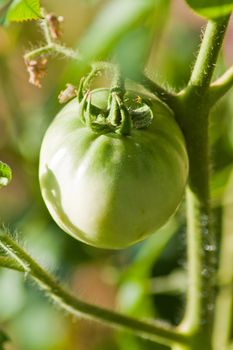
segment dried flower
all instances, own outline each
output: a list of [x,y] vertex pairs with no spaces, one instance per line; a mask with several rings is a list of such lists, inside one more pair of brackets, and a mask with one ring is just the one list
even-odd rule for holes
[[31,60],[25,60],[26,67],[29,74],[29,82],[39,88],[41,87],[41,79],[46,73],[47,58],[43,57],[39,57],[39,58]]
[[77,93],[76,87],[71,84],[67,83],[69,84],[66,84],[66,89],[61,91],[58,97],[59,103],[60,103],[62,104],[67,102],[78,94]]
[[61,36],[61,24],[64,20],[62,16],[57,16],[53,14],[47,14],[46,16],[47,24],[48,22],[50,32],[53,39],[56,40],[60,38]]

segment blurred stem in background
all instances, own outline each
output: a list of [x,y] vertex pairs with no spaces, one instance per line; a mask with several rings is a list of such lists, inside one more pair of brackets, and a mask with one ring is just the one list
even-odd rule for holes
[[214,342],[215,346],[214,350],[223,349],[227,349],[231,335],[233,323],[233,228],[233,214],[232,216],[233,208],[233,178],[232,175],[227,187],[223,202],[223,216],[222,235],[220,249],[220,256],[219,267],[217,277],[217,290],[218,292],[216,301],[214,325]]
[[7,61],[7,57],[4,56],[0,57],[0,81],[6,103],[6,105],[9,109],[8,115],[10,119],[7,119],[7,128],[8,126],[7,135],[11,138],[7,141],[9,146],[13,145],[16,149],[19,135],[22,130],[22,122],[24,114],[21,108],[21,104],[17,93],[14,85],[12,81],[11,72],[9,65]]

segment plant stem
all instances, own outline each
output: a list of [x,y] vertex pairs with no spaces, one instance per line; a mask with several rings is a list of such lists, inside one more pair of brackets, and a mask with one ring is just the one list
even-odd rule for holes
[[52,38],[50,30],[46,16],[46,13],[45,9],[42,8],[41,11],[43,18],[43,20],[41,22],[41,27],[43,31],[44,37],[48,45],[51,45],[53,42],[53,38]]
[[137,81],[138,83],[142,85],[149,91],[159,98],[161,100],[167,104],[171,109],[175,110],[176,108],[176,102],[177,98],[176,95],[170,92],[159,85],[145,75],[143,74],[140,75],[142,76],[138,76]]
[[190,170],[189,187],[187,190],[187,250],[188,262],[187,264],[188,276],[187,305],[184,319],[180,327],[185,332],[190,335],[193,335],[194,339],[197,344],[191,348],[192,350],[200,348],[201,344],[205,350],[211,349],[209,342],[212,327],[213,317],[213,305],[214,301],[213,288],[215,280],[215,268],[214,250],[215,248],[213,234],[211,228],[211,224],[209,200],[209,165],[208,142],[208,119],[205,112],[196,116],[194,112],[188,116],[192,118],[187,119],[187,124],[183,122],[183,129],[185,133],[188,153],[190,162]]
[[20,265],[15,262],[15,260],[11,259],[12,258],[0,256],[0,267],[3,267],[11,269],[22,272],[24,272],[24,269]]
[[209,87],[212,77],[218,56],[223,40],[229,17],[226,17],[213,21],[208,22],[204,36],[196,62],[187,88],[178,95],[179,100],[176,107],[176,117],[185,137],[189,159],[190,168],[189,185],[187,192],[187,249],[189,280],[187,294],[187,303],[185,316],[180,328],[193,338],[193,343],[190,349],[194,350],[202,348],[206,350],[212,349],[211,340],[213,323],[215,272],[215,245],[213,232],[211,226],[210,200],[209,187],[209,168],[210,160],[208,146],[209,121],[210,105],[208,99]]
[[199,87],[203,90],[208,89],[214,71],[220,48],[221,48],[227,26],[229,20],[229,16],[214,20],[210,20],[207,25],[202,43],[193,69],[189,83],[189,86]]
[[45,291],[48,295],[60,308],[65,310],[76,317],[80,318],[81,315],[91,319],[100,321],[111,326],[124,329],[133,332],[134,335],[149,339],[152,341],[167,345],[171,345],[174,343],[186,343],[186,336],[180,333],[170,325],[157,321],[152,322],[144,321],[126,316],[119,313],[102,308],[82,301],[76,298],[70,294],[49,274],[32,259],[14,240],[3,232],[0,232],[0,246],[10,258],[15,260],[17,264],[23,269],[26,274],[31,276],[41,289]]
[[74,59],[80,59],[79,53],[75,51],[62,45],[54,43],[50,43],[50,44],[40,47],[39,48],[29,52],[24,55],[24,59],[27,60],[31,60],[35,59],[40,56],[45,55],[52,54],[50,53],[56,52],[66,57]]

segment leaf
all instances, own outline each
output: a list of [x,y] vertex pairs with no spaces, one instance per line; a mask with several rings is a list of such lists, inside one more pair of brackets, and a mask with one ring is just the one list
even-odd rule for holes
[[122,72],[126,76],[134,79],[144,68],[150,54],[152,45],[158,42],[160,34],[163,30],[164,24],[168,16],[170,5],[170,0],[155,0],[153,9],[150,12],[146,19],[136,27],[124,34],[124,35],[114,49],[114,53],[113,56],[116,57],[116,61],[120,64]]
[[9,7],[7,14],[7,20],[11,22],[18,22],[36,19],[43,18],[41,17],[40,8],[40,0],[13,0],[13,1]]
[[178,222],[174,217],[169,220],[167,224],[143,243],[142,242],[141,248],[135,257],[128,269],[124,271],[121,277],[120,285],[117,298],[117,305],[122,311],[132,316],[153,317],[154,310],[154,306],[148,294],[148,278],[151,272],[153,266],[172,237],[177,232]]
[[4,186],[8,185],[12,178],[12,172],[10,167],[6,164],[0,161],[0,188]]
[[80,43],[80,51],[87,61],[105,56],[106,56],[126,33],[138,27],[150,14],[154,9],[156,4],[156,0],[110,0],[105,6],[99,14]]
[[216,18],[224,16],[230,14],[233,10],[233,0],[186,0],[187,4],[197,13],[202,16],[209,18]]
[[5,25],[7,23],[6,19],[8,10],[10,6],[13,1],[14,0],[0,0],[0,25]]

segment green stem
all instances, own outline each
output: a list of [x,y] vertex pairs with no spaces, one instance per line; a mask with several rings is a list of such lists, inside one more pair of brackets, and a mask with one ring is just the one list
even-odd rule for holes
[[142,85],[149,91],[159,98],[161,100],[167,104],[171,109],[176,110],[177,96],[171,92],[170,92],[159,85],[143,74],[140,75],[142,76],[138,76],[137,82]]
[[47,44],[50,45],[54,42],[53,41],[50,30],[47,19],[46,18],[46,13],[45,9],[42,8],[41,11],[41,15],[42,13],[43,18],[40,23],[41,25],[41,27],[43,31],[44,37],[46,41]]
[[117,95],[121,98],[123,98],[125,91],[125,80],[121,73],[120,67],[117,65],[115,65],[114,74],[114,78],[113,78],[111,91],[117,93]]
[[79,53],[75,51],[62,45],[54,43],[52,43],[47,45],[46,45],[34,50],[29,52],[24,55],[24,59],[27,60],[32,60],[37,58],[42,55],[46,55],[50,54],[54,52],[58,53],[66,57],[74,59],[80,59]]
[[152,322],[144,321],[126,316],[119,313],[102,308],[82,301],[76,298],[70,294],[49,274],[32,259],[14,240],[3,232],[0,232],[0,246],[10,258],[14,260],[23,269],[26,274],[31,276],[41,289],[45,291],[48,295],[60,308],[65,310],[76,317],[80,318],[80,314],[93,320],[97,320],[117,328],[122,328],[132,332],[134,335],[149,339],[152,341],[167,345],[173,345],[173,343],[187,343],[187,338],[170,325],[156,321]]
[[211,340],[213,323],[215,272],[215,246],[214,237],[211,225],[209,184],[209,168],[210,160],[208,146],[209,119],[210,107],[208,99],[209,87],[222,43],[229,18],[227,17],[214,21],[208,22],[204,36],[196,62],[187,88],[178,95],[178,102],[176,106],[176,117],[185,137],[189,159],[190,168],[189,185],[187,192],[187,238],[188,276],[189,280],[187,294],[187,303],[185,316],[180,328],[190,336],[193,340],[192,350],[194,350],[202,348],[206,350],[212,349]]
[[15,260],[8,257],[6,257],[0,256],[0,267],[2,267],[15,270],[17,271],[24,272],[24,271],[23,267],[16,263]]
[[229,20],[229,16],[218,19],[208,21],[205,32],[201,47],[196,60],[191,76],[189,83],[189,86],[194,87],[199,87],[203,90],[208,89],[215,67],[218,56],[219,51],[221,47]]

